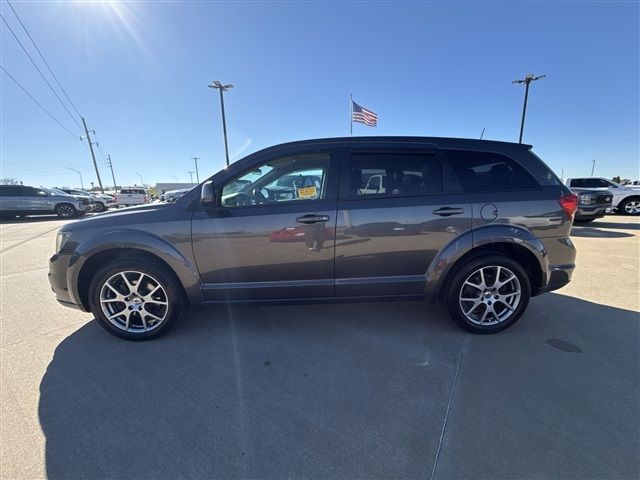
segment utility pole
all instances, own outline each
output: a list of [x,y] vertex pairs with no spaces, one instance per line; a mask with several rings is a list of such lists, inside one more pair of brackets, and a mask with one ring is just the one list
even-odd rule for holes
[[531,82],[544,78],[546,75],[533,76],[533,74],[529,74],[525,76],[525,78],[520,80],[516,80],[511,83],[516,84],[525,84],[525,94],[523,106],[522,117],[521,122],[519,139],[519,143],[522,143],[523,132],[527,105],[528,97],[529,86]]
[[91,154],[99,186],[102,194],[104,194],[104,190],[98,168],[93,147],[87,126],[84,117],[81,117],[83,124],[86,136],[88,141]]
[[594,160],[596,159],[592,160],[592,166],[591,173],[591,177],[593,177],[594,171],[596,160]]
[[191,157],[195,162],[195,170],[197,182],[198,184],[200,183],[199,180],[198,165],[198,161],[200,157]]
[[187,173],[191,174],[190,175],[190,179],[192,186],[194,185],[193,180],[193,175],[194,171],[188,171]]
[[77,170],[70,167],[66,167],[66,168],[75,172],[78,174],[79,174],[80,178],[81,186],[82,190],[84,190],[84,188],[82,176],[81,172]]
[[229,166],[229,158],[227,138],[226,122],[224,105],[223,92],[227,91],[228,89],[233,88],[233,85],[231,84],[222,85],[220,81],[214,81],[207,87],[211,88],[218,89],[220,94],[221,110],[222,114],[223,130],[225,151],[226,161],[226,165]]
[[132,172],[135,174],[140,178],[140,182],[142,187],[144,187],[143,179],[142,175],[136,172]]
[[114,174],[113,167],[111,159],[110,154],[107,155],[108,159],[108,165],[110,168],[114,185],[114,191],[118,190],[117,189],[117,186]]

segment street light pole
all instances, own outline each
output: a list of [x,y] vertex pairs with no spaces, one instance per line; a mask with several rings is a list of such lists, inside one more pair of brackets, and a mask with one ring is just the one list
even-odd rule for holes
[[519,139],[519,143],[522,143],[523,131],[524,127],[527,104],[528,98],[529,86],[531,82],[544,78],[546,75],[533,76],[533,74],[529,74],[525,76],[525,78],[520,80],[516,80],[511,83],[516,84],[525,84],[525,94],[521,122]]
[[140,182],[142,187],[144,187],[143,179],[142,175],[136,172],[132,172],[135,174],[140,177]]
[[593,177],[594,171],[596,160],[594,160],[596,159],[592,160],[592,166],[591,173],[591,177]]
[[227,91],[228,89],[233,88],[233,84],[228,84],[224,85],[220,82],[216,80],[212,82],[213,83],[207,86],[210,88],[218,89],[220,94],[221,109],[222,115],[223,130],[226,162],[226,165],[229,166],[229,158],[227,138],[226,122],[224,105],[223,92]]
[[80,178],[80,179],[82,190],[84,190],[84,188],[82,176],[81,172],[77,170],[70,167],[65,167],[79,174]]
[[195,164],[195,171],[196,175],[197,183],[201,183],[199,181],[198,164],[198,161],[200,157],[190,157],[194,160]]

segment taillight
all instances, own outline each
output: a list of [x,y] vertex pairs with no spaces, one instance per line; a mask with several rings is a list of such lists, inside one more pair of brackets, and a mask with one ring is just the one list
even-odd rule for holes
[[574,194],[567,194],[560,197],[558,201],[561,207],[566,214],[569,220],[573,220],[574,215],[577,210],[578,206],[578,197]]

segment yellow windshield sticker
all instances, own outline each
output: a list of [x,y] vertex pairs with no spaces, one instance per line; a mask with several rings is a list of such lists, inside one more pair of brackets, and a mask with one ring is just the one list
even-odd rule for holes
[[317,196],[317,188],[314,186],[310,186],[308,187],[299,188],[298,187],[297,192],[299,198],[306,198],[313,197]]

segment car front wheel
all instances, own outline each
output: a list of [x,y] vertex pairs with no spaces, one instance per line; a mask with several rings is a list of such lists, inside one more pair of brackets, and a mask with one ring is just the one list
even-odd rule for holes
[[61,218],[72,218],[77,216],[77,211],[75,207],[70,204],[64,203],[58,205],[55,210],[55,213]]
[[105,211],[106,209],[105,205],[103,203],[99,202],[97,202],[94,207],[94,211],[99,213]]
[[623,201],[620,205],[619,210],[624,214],[629,215],[633,215],[635,216],[640,215],[640,198],[631,198]]
[[174,326],[181,316],[184,304],[183,293],[179,288],[177,279],[163,267],[149,260],[124,257],[109,264],[96,273],[90,285],[91,310],[99,324],[113,335],[130,340],[146,340],[159,337],[165,334]]
[[511,326],[521,317],[529,302],[531,288],[528,276],[520,264],[505,256],[499,255],[488,255],[471,260],[456,271],[448,285],[447,294],[447,307],[451,316],[458,325],[469,332],[483,334],[497,333]]

